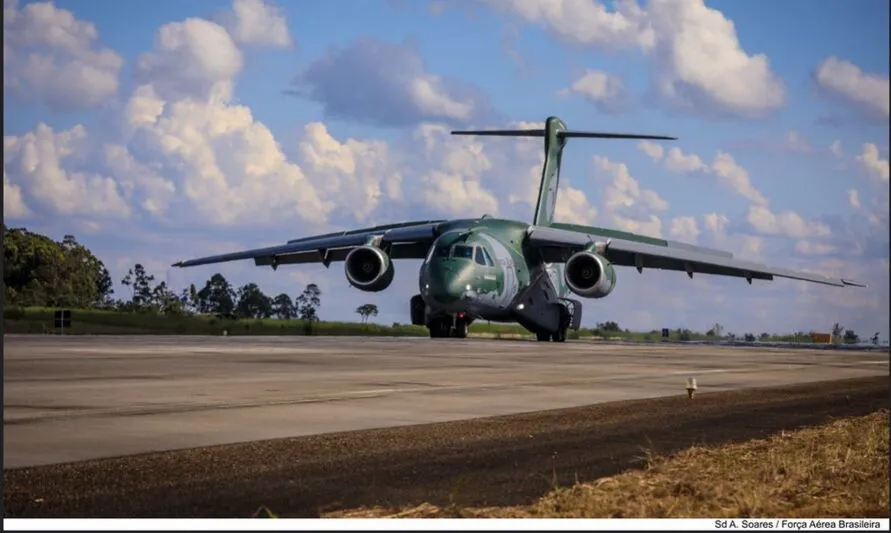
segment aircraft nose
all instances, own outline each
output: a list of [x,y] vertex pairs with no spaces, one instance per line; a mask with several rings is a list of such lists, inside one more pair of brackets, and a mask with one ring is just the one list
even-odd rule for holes
[[430,266],[428,278],[429,281],[428,296],[441,305],[449,305],[455,302],[461,298],[464,292],[464,288],[460,281],[458,269],[448,264],[439,263]]

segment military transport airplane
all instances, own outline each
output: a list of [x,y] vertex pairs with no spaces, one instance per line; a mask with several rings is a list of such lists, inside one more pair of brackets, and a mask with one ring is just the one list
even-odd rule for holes
[[350,284],[361,291],[379,292],[389,287],[395,276],[394,259],[423,259],[418,278],[420,292],[410,299],[411,323],[428,327],[430,337],[466,337],[468,325],[476,319],[518,323],[536,335],[539,341],[565,342],[568,329],[579,330],[583,308],[580,301],[568,298],[570,292],[584,298],[604,298],[613,291],[617,279],[615,266],[634,266],[640,274],[644,268],[682,271],[692,278],[695,273],[739,277],[751,284],[753,279],[766,280],[781,277],[836,286],[865,286],[852,281],[770,267],[738,259],[727,252],[605,228],[558,223],[553,220],[563,151],[568,138],[676,140],[672,137],[571,131],[558,117],[548,117],[544,129],[455,131],[451,134],[543,137],[545,154],[538,199],[532,223],[483,216],[472,219],[411,221],[296,239],[281,245],[183,261],[172,266],[187,267],[253,258],[256,265],[273,267],[294,264],[344,262],[345,276]]

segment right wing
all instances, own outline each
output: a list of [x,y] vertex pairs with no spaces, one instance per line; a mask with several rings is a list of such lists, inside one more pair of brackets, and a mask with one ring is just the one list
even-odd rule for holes
[[384,225],[290,240],[286,244],[270,247],[253,249],[181,261],[171,265],[175,267],[188,267],[248,259],[253,259],[256,266],[269,266],[276,267],[285,264],[323,263],[326,267],[335,261],[343,261],[352,248],[374,242],[380,246],[389,247],[391,259],[424,259],[432,243],[438,235],[437,229],[444,220],[428,220]]
[[607,229],[555,223],[551,226],[530,226],[527,237],[527,243],[538,250],[547,262],[565,262],[571,255],[597,243],[603,243],[603,255],[616,266],[633,266],[641,270],[648,268],[686,272],[690,277],[696,273],[745,278],[750,284],[752,279],[770,280],[779,277],[841,287],[850,286],[865,287],[858,282],[841,278],[834,278],[803,272],[768,266],[735,258],[727,252]]

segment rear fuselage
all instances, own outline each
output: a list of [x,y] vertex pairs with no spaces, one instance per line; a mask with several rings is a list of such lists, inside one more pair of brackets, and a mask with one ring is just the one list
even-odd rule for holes
[[420,269],[419,276],[419,290],[430,314],[461,314],[473,318],[494,321],[511,321],[515,319],[514,302],[518,295],[545,270],[560,298],[567,292],[562,273],[562,264],[544,263],[538,255],[523,249],[528,224],[516,221],[484,217],[479,219],[458,220],[448,223],[431,247]]

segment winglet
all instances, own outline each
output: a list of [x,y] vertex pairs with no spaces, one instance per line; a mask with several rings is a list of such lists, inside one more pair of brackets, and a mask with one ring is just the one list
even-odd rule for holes
[[182,260],[171,265],[173,267],[182,267],[183,263]]
[[842,278],[841,281],[844,285],[848,286],[863,287],[867,287],[867,285],[851,280],[847,280]]

